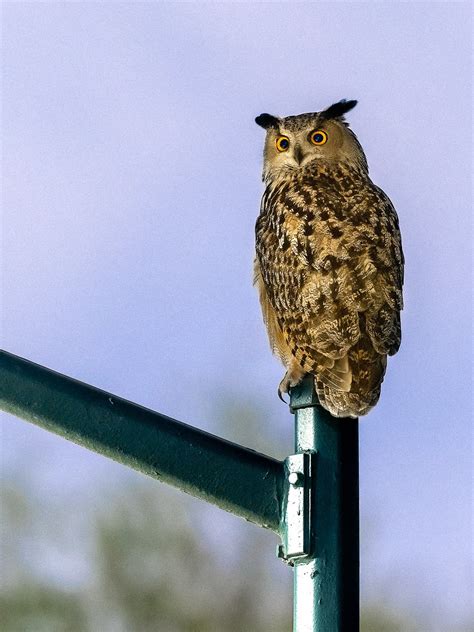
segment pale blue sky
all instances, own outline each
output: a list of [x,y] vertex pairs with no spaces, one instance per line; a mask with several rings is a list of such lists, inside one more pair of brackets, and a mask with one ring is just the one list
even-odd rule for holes
[[[469,607],[468,577],[471,552],[471,277],[471,128],[470,3],[254,3],[233,4],[85,3],[3,3],[3,239],[2,256],[3,348],[198,426],[220,432],[214,417],[221,398],[254,401],[268,410],[262,423],[274,428],[283,457],[291,451],[292,419],[274,394],[283,370],[269,352],[251,276],[254,229],[262,187],[260,179],[263,133],[253,120],[262,111],[285,115],[320,109],[341,98],[357,98],[360,104],[347,117],[365,149],[374,181],[389,194],[399,213],[407,264],[402,349],[390,362],[380,404],[361,424],[361,481],[362,539],[371,537],[372,560],[362,568],[364,598],[377,594],[387,572],[392,579],[385,596],[389,602],[424,608],[445,631],[466,618]],[[4,473],[27,480],[38,489],[76,489],[86,480],[116,477],[121,468],[6,415],[3,421]],[[223,524],[233,525],[238,519],[222,517]],[[266,450],[257,437],[251,447]]]

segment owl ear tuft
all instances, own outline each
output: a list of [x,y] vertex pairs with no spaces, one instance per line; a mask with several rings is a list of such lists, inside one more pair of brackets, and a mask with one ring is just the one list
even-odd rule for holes
[[322,118],[327,120],[342,117],[349,111],[354,108],[357,104],[357,100],[348,100],[344,99],[330,106],[325,110],[320,113],[320,115]]
[[279,128],[279,119],[276,117],[267,113],[263,113],[255,118],[255,122],[260,126],[265,129],[272,128]]

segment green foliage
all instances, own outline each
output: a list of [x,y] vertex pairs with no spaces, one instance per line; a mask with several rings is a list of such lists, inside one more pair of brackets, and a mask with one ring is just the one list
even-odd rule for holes
[[362,612],[361,619],[361,632],[416,632],[416,628],[409,624],[407,620],[403,617],[399,617],[386,611],[380,607],[375,607],[373,608],[369,608]]
[[0,596],[0,617],[2,621],[2,629],[8,632],[53,632],[57,631],[80,632],[87,629],[82,604],[77,595],[71,595],[64,591],[35,583],[29,584],[25,583],[11,590],[2,592]]

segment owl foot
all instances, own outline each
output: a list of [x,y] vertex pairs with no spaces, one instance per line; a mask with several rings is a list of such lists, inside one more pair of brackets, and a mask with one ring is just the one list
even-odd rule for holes
[[289,403],[283,398],[283,394],[289,393],[290,388],[298,385],[306,373],[299,367],[294,366],[289,368],[279,385],[278,390],[278,398],[285,403]]

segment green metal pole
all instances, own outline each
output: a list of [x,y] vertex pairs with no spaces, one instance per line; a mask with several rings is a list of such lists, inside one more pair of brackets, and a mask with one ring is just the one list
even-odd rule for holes
[[295,415],[295,452],[315,454],[310,474],[310,496],[309,555],[293,559],[294,569],[294,632],[357,632],[359,628],[359,488],[358,465],[358,419],[336,419],[319,405],[311,377],[306,379],[291,391],[291,407]]
[[282,462],[207,433],[16,356],[0,350],[0,409],[29,421],[76,443],[213,504],[279,534],[284,490],[284,466]]
[[295,578],[294,632],[350,632],[359,630],[359,536],[358,513],[358,421],[349,419],[335,419],[318,404],[311,379],[307,378],[291,391],[291,406],[295,414],[295,433],[296,453],[288,457],[284,463],[229,442],[8,353],[0,350],[0,408],[97,452],[280,534],[284,543],[279,546],[279,555],[294,566]]

